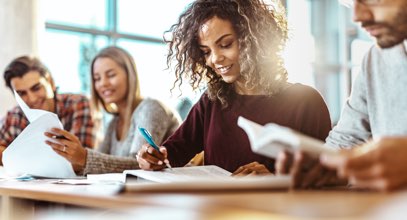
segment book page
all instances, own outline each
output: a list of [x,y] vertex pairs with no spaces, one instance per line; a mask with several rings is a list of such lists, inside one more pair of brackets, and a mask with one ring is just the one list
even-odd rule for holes
[[269,123],[263,126],[240,116],[238,119],[238,125],[245,131],[248,136],[251,148],[254,152],[273,158],[277,158],[278,153],[285,150],[286,151],[292,152],[300,150],[308,153],[313,156],[317,156],[322,153],[326,153],[333,154],[338,153],[336,149],[325,146],[323,141],[305,135],[286,127],[273,123]]
[[167,168],[160,171],[155,171],[133,170],[127,170],[123,172],[127,175],[132,175],[148,180],[155,182],[162,183],[182,182],[189,181],[208,180],[232,178],[231,173],[219,167],[210,165],[208,166],[201,166],[187,167],[173,168],[171,169]]

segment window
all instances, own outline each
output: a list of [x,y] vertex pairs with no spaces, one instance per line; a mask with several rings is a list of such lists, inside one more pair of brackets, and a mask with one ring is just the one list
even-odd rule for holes
[[311,2],[307,0],[292,0],[287,2],[287,20],[288,18],[290,36],[286,48],[284,55],[286,67],[288,72],[288,77],[290,82],[298,82],[315,87],[312,65],[314,61],[314,56],[315,50],[314,39],[311,33],[311,15],[310,17],[311,9]]
[[179,15],[191,0],[179,0],[175,1],[159,0],[140,1],[136,0],[74,0],[66,1],[42,0],[40,3],[41,11],[46,23],[46,31],[40,43],[40,56],[47,65],[52,73],[60,92],[66,92],[86,94],[90,95],[90,62],[99,50],[109,45],[116,45],[123,48],[133,55],[137,66],[141,83],[141,90],[143,95],[160,99],[166,101],[175,106],[178,99],[177,95],[168,95],[175,77],[166,69],[166,58],[167,48],[162,39],[162,35],[175,22]]

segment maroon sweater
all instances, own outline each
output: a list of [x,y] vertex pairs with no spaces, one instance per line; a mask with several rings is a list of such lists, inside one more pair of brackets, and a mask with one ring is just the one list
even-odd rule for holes
[[331,123],[329,113],[326,105],[322,97],[317,91],[310,87],[299,84],[295,84],[276,95],[271,97],[262,95],[242,95],[234,94],[232,99],[229,103],[229,107],[223,109],[219,101],[210,101],[206,94],[202,95],[199,101],[194,105],[186,119],[176,132],[163,143],[168,152],[168,158],[172,166],[176,167],[185,165],[198,153],[204,150],[204,161],[205,165],[216,165],[232,172],[240,166],[256,161],[267,166],[270,171],[274,171],[274,160],[254,153],[251,150],[248,138],[246,134],[237,124],[238,117],[241,116],[263,125],[267,123],[271,122],[286,126],[318,139],[325,140],[331,128]]

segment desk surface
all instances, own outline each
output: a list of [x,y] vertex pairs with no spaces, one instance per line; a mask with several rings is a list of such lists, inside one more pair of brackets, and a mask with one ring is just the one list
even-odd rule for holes
[[26,182],[3,180],[0,184],[0,195],[4,197],[42,201],[80,206],[92,208],[112,209],[123,210],[137,207],[180,208],[204,214],[211,213],[224,213],[231,210],[235,213],[243,213],[259,214],[267,216],[275,215],[288,217],[292,219],[301,218],[319,219],[330,218],[346,218],[363,219],[377,208],[399,196],[407,196],[407,192],[390,193],[368,192],[345,190],[293,191],[265,191],[249,192],[175,193],[124,193],[118,194],[119,185],[68,185],[54,184],[49,180],[37,180]]

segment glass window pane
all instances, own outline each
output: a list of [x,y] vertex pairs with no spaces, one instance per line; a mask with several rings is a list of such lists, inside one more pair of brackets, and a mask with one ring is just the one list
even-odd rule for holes
[[175,79],[174,75],[167,70],[166,61],[167,46],[163,44],[139,42],[138,41],[122,40],[124,39],[118,41],[118,46],[128,51],[134,58],[139,76],[141,91],[143,96],[156,98],[164,101],[173,106],[175,106],[177,97],[176,95],[171,95],[170,90]]
[[41,0],[41,7],[42,13],[48,23],[49,22],[66,25],[71,25],[83,27],[88,28],[93,28],[97,29],[106,30],[107,28],[107,0],[73,0],[65,1],[45,0]]
[[311,15],[310,17],[311,7],[309,0],[295,0],[293,1],[288,1],[287,11],[288,13],[287,17],[289,25],[290,37],[285,50],[284,53],[285,62],[288,73],[288,78],[290,82],[297,82],[312,86],[315,86],[312,65],[314,61],[315,46],[314,39],[311,33]]
[[98,50],[106,46],[108,41],[106,37],[102,36],[95,36],[88,34],[76,33],[61,31],[47,30],[40,48],[40,57],[49,69],[54,79],[56,84],[59,88],[58,92],[66,92],[75,93],[90,94],[90,73],[89,65]]
[[192,0],[151,0],[147,1],[133,0],[118,0],[118,31],[128,33],[158,38],[162,39],[164,31],[166,31],[176,22],[179,15]]

